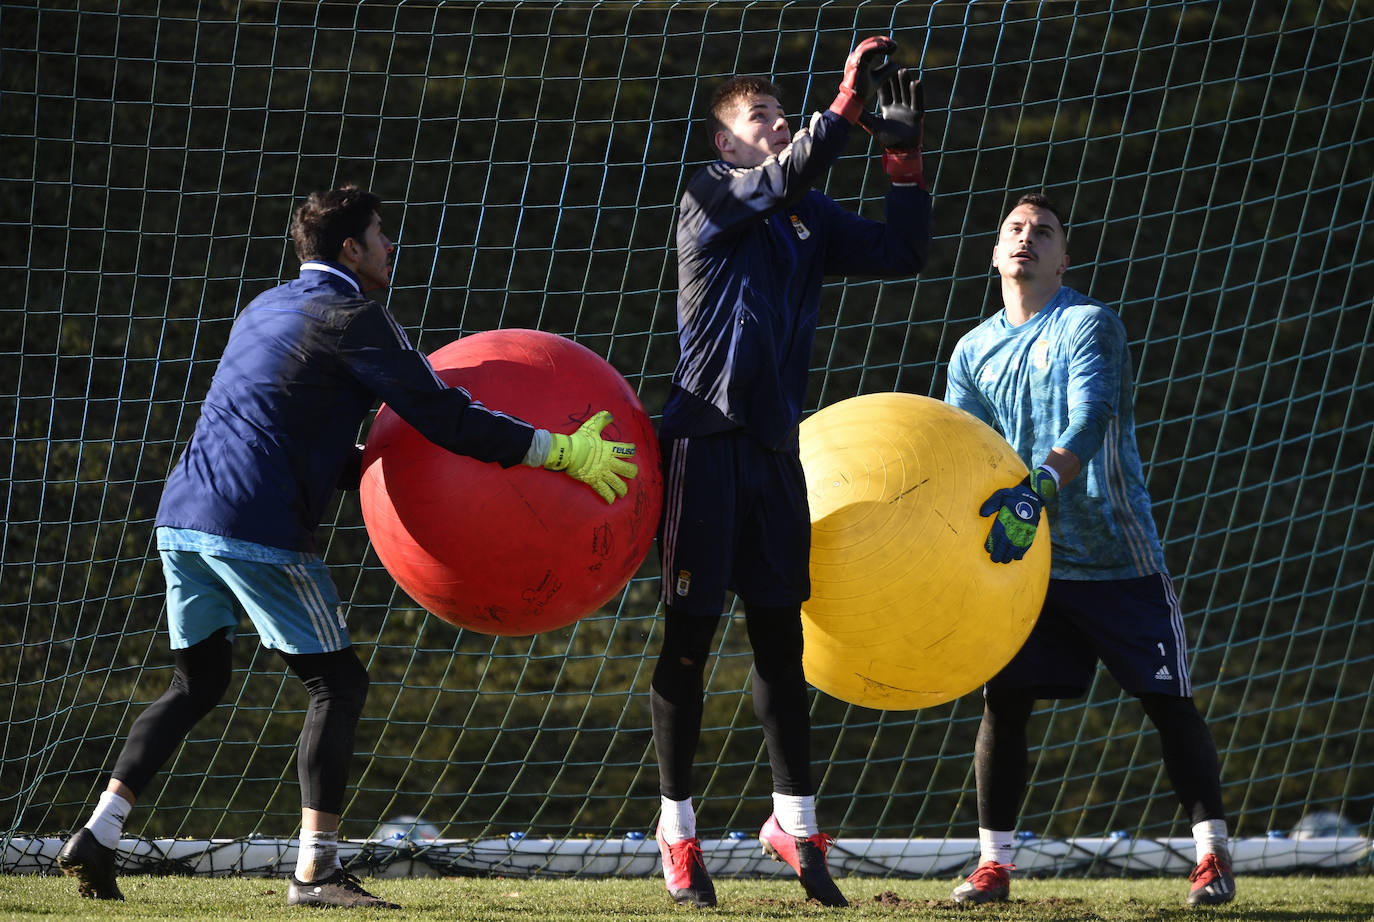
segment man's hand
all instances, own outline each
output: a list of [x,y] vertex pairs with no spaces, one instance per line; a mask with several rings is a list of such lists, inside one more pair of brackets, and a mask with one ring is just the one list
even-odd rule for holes
[[600,433],[612,419],[610,411],[602,410],[583,423],[575,432],[569,435],[551,433],[550,451],[543,465],[548,470],[563,471],[575,479],[588,484],[609,504],[628,492],[624,479],[637,476],[637,466],[628,460],[635,455],[634,444],[602,440]]
[[996,515],[985,543],[985,548],[994,562],[1005,563],[1022,559],[1033,542],[1044,504],[1054,497],[1057,488],[1053,475],[1043,466],[1038,468],[1014,487],[996,490],[980,507],[980,516]]
[[896,68],[897,64],[882,60],[897,50],[897,43],[887,36],[873,36],[863,40],[847,58],[839,91],[829,110],[845,118],[852,124],[856,123],[875,87],[882,83]]
[[883,167],[894,183],[915,184],[924,189],[922,157],[921,151],[924,109],[924,92],[915,71],[901,67],[879,87],[879,115],[864,111],[858,116],[862,125],[884,148]]

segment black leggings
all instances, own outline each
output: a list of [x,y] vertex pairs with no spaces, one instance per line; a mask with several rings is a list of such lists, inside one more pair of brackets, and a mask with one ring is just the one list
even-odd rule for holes
[[[770,607],[754,605],[747,608],[746,623],[755,658],[752,690],[755,713],[763,728],[775,792],[800,796],[811,795],[809,697],[802,667],[802,632],[799,607]],[[685,800],[693,795],[692,768],[701,728],[704,697],[704,671],[721,618],[683,614],[670,608],[665,612],[665,638],[651,683],[651,708],[662,795],[672,800]]]
[[187,648],[174,651],[175,668],[168,689],[136,718],[111,775],[138,796],[198,721],[217,705],[229,684],[232,669],[230,644],[226,628]]
[[341,815],[354,748],[356,728],[362,714],[369,688],[369,676],[350,646],[340,651],[316,654],[281,655],[309,692],[309,705],[298,745],[297,766],[301,789],[302,806],[328,814]]
[[[1027,693],[1000,689],[986,693],[984,715],[976,738],[975,763],[979,824],[981,828],[1006,831],[1015,829],[1027,779],[1028,748],[1026,726],[1035,700]],[[1219,760],[1213,739],[1192,698],[1148,693],[1138,697],[1159,734],[1163,761],[1175,793],[1193,823],[1226,818],[1221,796]]]
[[[337,652],[305,655],[280,654],[309,691],[310,702],[299,744],[298,766],[303,806],[333,814],[341,813],[356,728],[367,694],[368,676],[351,647]],[[229,684],[232,667],[230,642],[224,629],[193,646],[175,652],[175,669],[168,689],[135,720],[111,776],[124,784],[138,797],[197,722],[218,704]]]

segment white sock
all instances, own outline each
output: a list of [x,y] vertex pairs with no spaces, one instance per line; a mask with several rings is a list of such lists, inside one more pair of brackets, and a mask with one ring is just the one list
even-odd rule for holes
[[818,833],[819,829],[816,817],[815,800],[814,796],[799,796],[787,795],[774,792],[772,796],[775,814],[779,826],[783,831],[795,837],[807,838]]
[[115,848],[122,837],[124,825],[133,805],[121,796],[107,790],[99,796],[98,803],[91,817],[84,826],[91,830],[98,843],[107,848]]
[[338,831],[309,831],[303,830],[300,835],[295,875],[296,879],[303,883],[310,883],[329,876],[334,870],[341,868],[338,853]]
[[980,863],[991,861],[1005,865],[1013,864],[1012,858],[1015,847],[1015,831],[992,830],[979,827],[980,857]]
[[1196,824],[1192,828],[1192,834],[1195,842],[1196,860],[1200,863],[1207,854],[1215,854],[1229,858],[1227,826],[1225,820],[1207,820]]
[[689,839],[696,838],[696,828],[695,815],[691,798],[680,801],[675,801],[661,796],[661,809],[660,828],[664,838],[670,845]]

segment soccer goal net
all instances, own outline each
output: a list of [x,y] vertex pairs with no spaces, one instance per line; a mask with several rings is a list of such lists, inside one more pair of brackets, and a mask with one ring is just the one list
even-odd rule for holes
[[[135,716],[167,686],[171,667],[152,523],[163,480],[187,439],[236,312],[257,293],[296,274],[286,226],[305,193],[351,180],[378,192],[399,253],[387,304],[426,353],[477,330],[531,327],[572,338],[609,360],[657,416],[676,360],[674,217],[686,179],[711,156],[700,122],[709,91],[730,74],[763,73],[780,85],[793,129],[832,99],[847,52],[865,35],[891,34],[926,88],[926,171],[935,204],[932,262],[917,280],[834,279],[825,293],[807,412],[862,394],[897,390],[939,397],[954,341],[1001,305],[989,260],[999,219],[1022,192],[1046,190],[1068,213],[1072,263],[1065,281],[1118,309],[1131,339],[1141,449],[1170,568],[1184,606],[1196,697],[1219,747],[1238,870],[1366,866],[1374,791],[1374,456],[1374,239],[1369,229],[1374,170],[1374,12],[1364,0],[835,3],[357,2],[214,0],[6,2],[0,17],[0,186],[6,316],[0,334],[5,480],[0,576],[0,831],[4,869],[49,871],[61,839],[84,822]],[[572,626],[535,636],[498,638],[450,627],[400,593],[370,546],[355,494],[343,494],[319,535],[372,681],[342,831],[350,861],[427,873],[652,874],[658,797],[647,688],[661,631],[654,553],[614,601]],[[276,874],[292,857],[300,814],[294,755],[306,694],[244,622],[228,692],[142,796],[119,854],[126,869]],[[956,874],[977,857],[972,757],[980,694],[919,711],[868,711],[815,692],[811,704],[822,825],[841,840],[831,862],[839,873]],[[1018,867],[1054,873],[1166,873],[1191,864],[1187,830],[1140,706],[1102,673],[1085,698],[1042,703],[1034,713]],[[752,659],[740,611],[732,610],[710,661],[696,800],[700,833],[717,873],[762,873],[755,836],[770,809],[770,777],[749,695]],[[822,188],[844,206],[880,219],[887,182],[867,136],[857,133]]]

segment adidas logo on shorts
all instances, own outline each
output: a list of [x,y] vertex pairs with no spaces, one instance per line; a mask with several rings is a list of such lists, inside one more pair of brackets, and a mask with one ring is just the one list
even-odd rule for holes
[[1156,680],[1165,681],[1171,681],[1173,677],[1167,666],[1161,666],[1154,676]]

